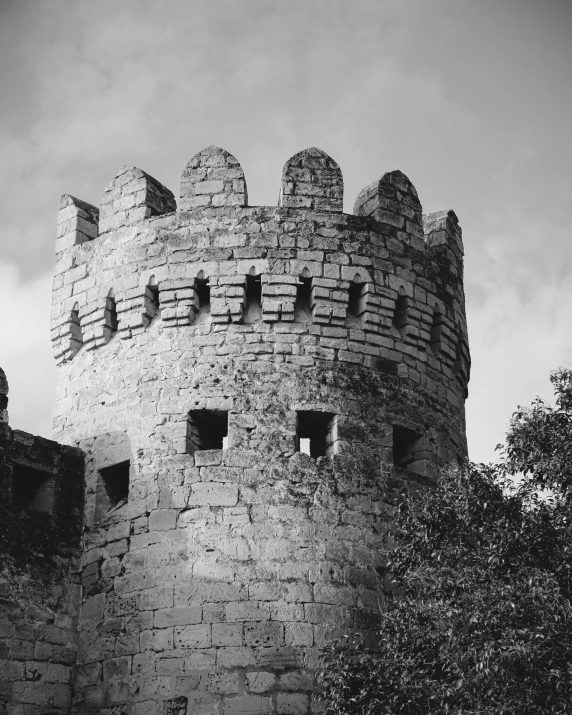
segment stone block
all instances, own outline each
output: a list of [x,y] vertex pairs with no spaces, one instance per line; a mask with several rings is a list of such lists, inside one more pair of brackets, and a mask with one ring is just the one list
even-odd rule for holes
[[285,623],[285,645],[295,647],[312,646],[314,638],[314,629],[311,624],[303,623]]
[[212,482],[206,482],[202,483],[196,483],[191,486],[191,493],[188,503],[189,507],[196,506],[235,506],[238,501],[238,487],[236,484]]
[[171,509],[155,509],[149,516],[149,530],[163,531],[175,529],[177,520],[177,510]]
[[348,609],[336,606],[317,604],[305,604],[305,619],[310,623],[316,624],[337,625],[344,625],[349,624],[350,616]]
[[125,677],[131,673],[131,665],[132,659],[129,657],[121,657],[108,660],[103,663],[103,679],[107,681],[125,678]]
[[216,663],[219,668],[244,668],[255,664],[256,661],[253,649],[248,647],[220,647],[216,652]]
[[239,692],[239,674],[236,672],[216,672],[214,673],[209,673],[207,680],[207,691],[209,692],[221,694],[234,694]]
[[302,715],[308,711],[309,701],[309,696],[302,693],[279,693],[277,696],[277,713],[280,715]]
[[197,624],[201,622],[202,614],[202,610],[201,606],[177,606],[171,608],[156,610],[154,613],[154,626],[157,628],[165,628],[169,626],[175,626]]
[[228,622],[239,621],[262,621],[269,620],[269,613],[268,609],[260,608],[256,602],[247,601],[241,602],[228,603],[226,606],[226,619]]
[[246,646],[261,646],[265,647],[274,646],[279,646],[283,644],[284,638],[283,627],[281,623],[273,622],[264,622],[260,623],[244,623],[244,641]]
[[223,709],[223,715],[266,715],[273,712],[271,697],[266,697],[251,695],[246,695],[225,699]]
[[256,672],[246,673],[246,685],[248,693],[262,693],[267,692],[272,689],[276,681],[276,674],[269,672],[260,671]]
[[243,627],[242,623],[212,623],[212,646],[241,646],[243,643]]
[[174,632],[174,642],[176,648],[203,648],[211,646],[211,624],[204,624],[202,625],[180,626],[175,627]]
[[173,649],[173,628],[166,628],[166,629],[142,631],[140,635],[140,646],[141,650],[151,650],[157,652]]

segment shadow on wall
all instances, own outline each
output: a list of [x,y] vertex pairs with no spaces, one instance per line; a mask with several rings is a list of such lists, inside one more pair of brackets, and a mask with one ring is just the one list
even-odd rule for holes
[[89,455],[86,467],[86,516],[87,524],[91,525],[124,506],[128,502],[130,481],[133,467],[133,455],[130,441],[126,433],[122,431],[114,431],[96,436],[89,446]]

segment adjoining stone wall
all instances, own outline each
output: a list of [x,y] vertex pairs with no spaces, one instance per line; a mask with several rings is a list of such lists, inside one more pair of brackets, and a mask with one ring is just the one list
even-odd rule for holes
[[[68,712],[71,705],[72,668],[75,664],[77,653],[77,618],[81,595],[76,575],[83,499],[83,456],[80,450],[10,429],[6,420],[0,424],[0,713],[8,715],[37,715]],[[0,369],[0,409],[7,410],[7,384],[4,373]],[[23,497],[29,502],[21,510],[14,500]]]
[[[430,483],[439,465],[466,455],[464,407],[470,364],[464,308],[461,231],[452,211],[424,216],[414,186],[401,172],[388,173],[359,193],[354,216],[342,214],[343,180],[339,166],[320,149],[300,151],[284,168],[280,207],[248,207],[244,175],[236,158],[213,146],[193,157],[182,172],[180,212],[163,203],[157,215],[105,227],[94,240],[77,239],[58,255],[54,281],[52,337],[59,373],[54,429],[59,441],[80,446],[86,456],[85,511],[81,573],[82,596],[74,702],[77,711],[118,715],[279,713],[295,715],[320,709],[311,696],[319,648],[336,634],[355,630],[370,636],[387,586],[381,542],[400,492]],[[201,449],[200,419],[208,420],[210,432],[220,429],[218,449]],[[301,451],[302,441],[319,430],[321,455],[315,458]],[[259,281],[260,305],[254,305],[249,289]],[[170,192],[153,180],[156,194],[170,197]]]

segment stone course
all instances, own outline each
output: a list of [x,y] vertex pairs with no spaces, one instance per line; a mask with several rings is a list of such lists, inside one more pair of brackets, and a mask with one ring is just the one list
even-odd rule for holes
[[389,584],[381,544],[400,492],[431,484],[439,465],[466,456],[464,409],[470,365],[463,295],[463,248],[458,220],[452,210],[424,216],[414,185],[399,171],[388,172],[358,194],[353,215],[342,213],[343,179],[338,163],[315,147],[296,154],[285,164],[278,206],[249,207],[244,174],[235,156],[212,145],[194,156],[183,169],[178,212],[171,192],[141,170],[124,167],[106,189],[100,210],[71,197],[62,197],[53,288],[52,341],[59,372],[53,434],[63,444],[81,448],[85,457],[84,504],[75,638],[77,650],[71,698],[73,712],[111,715],[297,713],[320,712],[311,692],[320,648],[339,634],[361,631],[372,644],[378,610]]

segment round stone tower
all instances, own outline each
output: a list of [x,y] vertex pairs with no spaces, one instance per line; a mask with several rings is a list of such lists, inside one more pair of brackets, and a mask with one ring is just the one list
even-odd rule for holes
[[317,710],[311,696],[320,647],[334,636],[353,630],[372,633],[384,587],[382,537],[399,491],[430,482],[440,465],[466,456],[464,405],[470,371],[462,277],[462,241],[457,219],[452,210],[424,216],[415,188],[403,172],[390,171],[359,192],[352,215],[342,213],[343,181],[337,162],[315,147],[298,153],[285,164],[278,206],[249,207],[244,172],[234,156],[213,145],[194,156],[183,169],[178,211],[173,194],[142,170],[124,166],[106,188],[100,210],[68,195],[62,197],[58,228],[52,336],[59,372],[53,436],[86,451],[86,469],[79,660],[73,689],[76,712],[191,715],[299,714]]

